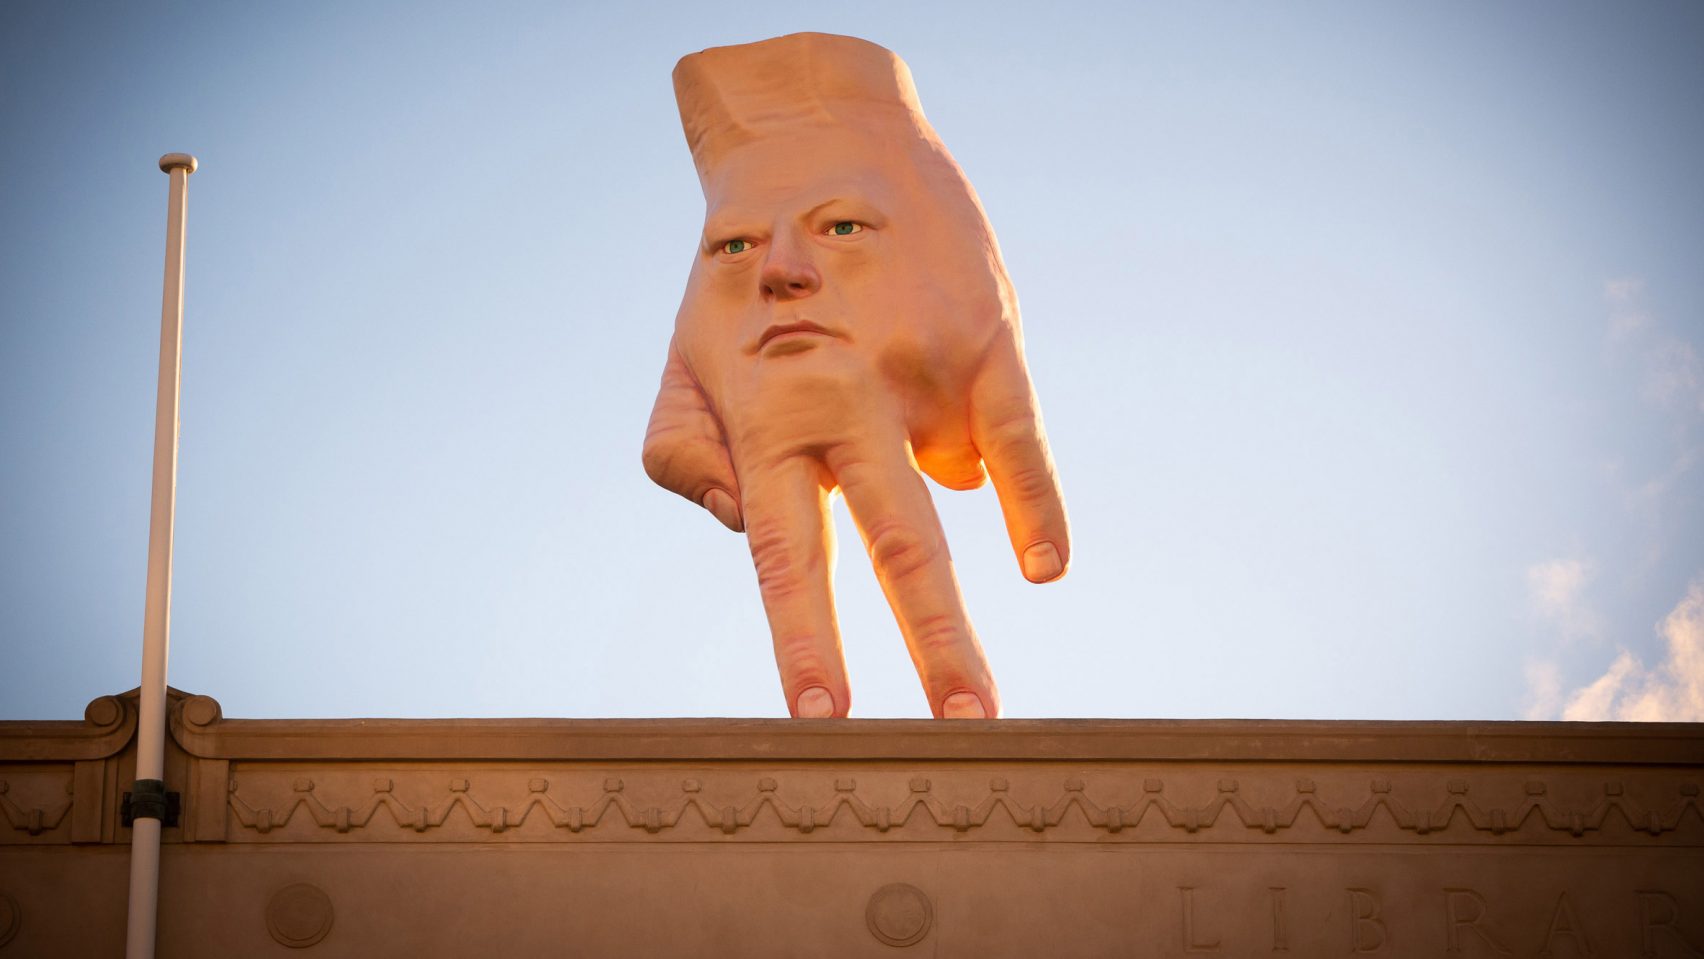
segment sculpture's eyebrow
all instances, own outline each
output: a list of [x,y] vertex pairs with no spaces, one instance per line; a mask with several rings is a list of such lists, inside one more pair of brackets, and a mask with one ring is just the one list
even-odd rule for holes
[[740,209],[718,208],[707,217],[702,236],[702,244],[705,250],[709,251],[732,239],[758,236],[766,231],[755,226],[762,218]]
[[804,213],[801,219],[808,220],[813,219],[824,210],[832,206],[845,202],[843,198],[835,197],[818,204]]
[[798,217],[801,223],[828,218],[838,220],[855,220],[880,230],[888,224],[888,217],[877,203],[868,198],[864,192],[855,190],[851,192],[844,192],[815,205]]
[[872,202],[855,195],[843,195],[833,197],[814,206],[799,217],[800,221],[809,221],[818,217],[826,210],[837,207],[852,217],[879,228],[886,225],[886,218]]
[[[712,245],[736,236],[758,232],[753,229],[742,229],[738,224],[752,222],[759,218],[737,208],[720,208],[708,215],[704,231],[706,244]],[[818,216],[822,211],[838,204],[855,205],[861,207],[865,204],[847,197],[836,196],[817,204],[799,216],[799,220],[809,220]]]

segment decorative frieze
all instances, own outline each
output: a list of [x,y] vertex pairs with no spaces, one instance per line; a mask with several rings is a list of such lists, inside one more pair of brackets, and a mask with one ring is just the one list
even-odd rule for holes
[[[566,839],[589,831],[602,839],[648,835],[685,840],[756,834],[771,839],[776,830],[801,837],[835,826],[837,839],[944,838],[974,833],[977,839],[1018,840],[1069,824],[1106,838],[1161,840],[1210,832],[1216,841],[1305,830],[1312,842],[1373,832],[1382,839],[1414,841],[1447,832],[1450,842],[1520,833],[1529,838],[1582,838],[1606,832],[1659,838],[1691,825],[1694,842],[1704,842],[1704,811],[1697,782],[1681,781],[1646,790],[1646,801],[1633,800],[1621,780],[1600,781],[1591,802],[1555,802],[1545,781],[1523,782],[1518,802],[1492,804],[1475,800],[1468,779],[1449,779],[1431,796],[1410,787],[1408,798],[1398,798],[1388,777],[1362,780],[1354,803],[1326,801],[1314,778],[1290,778],[1282,802],[1272,802],[1278,785],[1261,782],[1262,800],[1252,802],[1237,779],[1219,779],[1209,794],[1186,787],[1169,792],[1160,777],[1141,778],[1139,799],[1122,803],[1107,796],[1130,788],[1127,778],[1110,774],[1096,796],[1080,775],[1056,780],[1048,793],[1035,780],[1016,792],[1007,777],[991,777],[974,800],[965,802],[962,782],[944,799],[927,776],[911,776],[900,795],[879,787],[860,790],[854,777],[798,773],[783,796],[781,777],[717,774],[711,799],[704,778],[681,778],[670,801],[636,801],[621,777],[605,777],[598,792],[553,791],[551,778],[492,771],[490,784],[476,791],[468,777],[409,773],[405,800],[392,776],[374,777],[364,795],[353,795],[346,783],[327,791],[308,776],[295,776],[282,796],[276,772],[260,767],[230,780],[232,821],[253,838],[288,829],[288,838],[300,841],[355,833],[363,841],[398,839],[400,834],[443,834],[444,841],[471,841],[528,827],[529,838]],[[1347,783],[1332,790],[1341,801]]]

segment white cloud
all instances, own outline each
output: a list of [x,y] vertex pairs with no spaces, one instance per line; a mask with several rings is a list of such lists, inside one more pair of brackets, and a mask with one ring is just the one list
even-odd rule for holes
[[[1631,721],[1704,721],[1704,575],[1692,581],[1686,597],[1668,614],[1657,629],[1666,642],[1666,657],[1656,667],[1646,668],[1639,659],[1624,647],[1605,674],[1568,695],[1561,718],[1576,721],[1608,720]],[[1533,671],[1529,668],[1529,687],[1544,693],[1534,682]],[[1533,702],[1536,707],[1540,696],[1534,694]]]
[[[1662,561],[1683,563],[1679,571],[1696,570],[1700,558],[1697,537],[1676,534],[1696,527],[1694,498],[1676,494],[1691,487],[1704,453],[1699,437],[1704,415],[1704,359],[1692,342],[1644,309],[1644,283],[1635,277],[1607,281],[1603,293],[1609,308],[1608,339],[1628,358],[1638,362],[1639,390],[1667,424],[1673,445],[1668,468],[1624,478],[1614,468],[1625,506],[1644,533],[1621,542],[1621,554],[1607,557],[1624,581],[1643,581]],[[1525,716],[1530,719],[1649,721],[1704,721],[1704,573],[1692,580],[1684,597],[1655,628],[1663,642],[1660,653],[1641,653],[1618,643],[1611,662],[1597,678],[1569,689],[1558,656],[1535,657],[1527,662]],[[1592,602],[1594,565],[1590,558],[1554,558],[1526,570],[1527,593],[1534,612],[1550,627],[1553,640],[1592,640],[1595,649],[1612,635],[1628,635],[1607,625]],[[1577,646],[1571,658],[1588,653]],[[1642,551],[1643,560],[1624,554]]]
[[1570,639],[1598,637],[1602,631],[1601,620],[1585,601],[1584,590],[1592,575],[1591,563],[1580,559],[1555,559],[1530,566],[1526,572],[1529,598],[1536,612],[1544,619],[1559,629],[1563,636]]

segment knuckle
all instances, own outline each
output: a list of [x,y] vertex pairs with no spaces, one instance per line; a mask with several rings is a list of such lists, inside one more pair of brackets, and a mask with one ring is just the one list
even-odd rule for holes
[[719,449],[713,442],[700,438],[682,438],[669,431],[649,433],[642,449],[641,460],[647,475],[654,483],[696,502],[711,485],[730,485]]
[[671,466],[674,460],[676,451],[672,445],[654,433],[647,436],[642,451],[642,464],[649,478],[658,485],[669,487],[668,479],[671,474]]
[[767,525],[748,531],[749,544],[762,596],[771,604],[791,599],[804,592],[809,571],[809,562],[800,562],[783,531],[777,527]]
[[985,432],[988,439],[997,451],[1008,452],[1026,448],[1041,441],[1041,431],[1038,419],[1032,410],[1023,406],[1002,412],[988,423]]
[[966,636],[966,631],[960,618],[947,612],[923,617],[912,624],[912,640],[917,650],[932,667],[931,680],[940,680],[944,670],[955,676],[962,674],[959,659]]
[[1028,502],[1053,500],[1056,484],[1052,471],[1043,467],[1025,467],[1013,471],[1006,477],[1006,484],[1016,497]]
[[868,542],[868,549],[872,562],[880,572],[892,579],[899,579],[916,572],[930,565],[945,549],[944,539],[939,535],[921,532],[909,526],[896,522],[884,522],[871,531]]
[[827,685],[827,676],[819,651],[818,636],[812,630],[782,632],[774,637],[774,648],[778,665],[789,685]]

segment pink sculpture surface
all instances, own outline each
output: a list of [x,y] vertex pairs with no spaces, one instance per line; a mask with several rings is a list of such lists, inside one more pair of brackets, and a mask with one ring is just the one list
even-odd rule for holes
[[863,40],[819,34],[798,34],[686,56],[673,71],[678,106],[708,207],[644,445],[644,467],[655,482],[704,507],[730,529],[747,533],[789,708],[796,717],[846,716],[851,700],[834,605],[832,495],[843,493],[937,718],[996,718],[1001,707],[995,681],[965,608],[942,529],[921,473],[954,490],[973,489],[992,477],[1021,572],[1034,583],[1063,577],[1071,555],[1064,503],[1025,363],[1017,300],[977,194],[923,115],[908,68],[895,54]]

